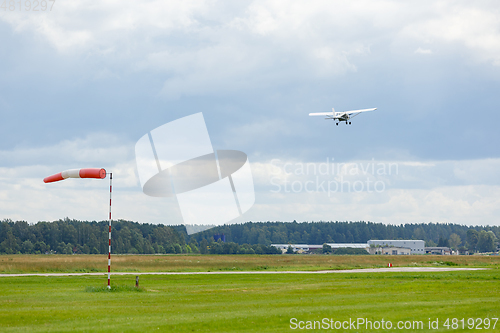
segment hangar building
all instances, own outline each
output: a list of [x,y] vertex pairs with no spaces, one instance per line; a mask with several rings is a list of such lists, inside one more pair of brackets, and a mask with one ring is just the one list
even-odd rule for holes
[[369,247],[373,244],[375,246],[390,246],[403,248],[407,248],[411,249],[411,254],[425,254],[425,241],[421,240],[369,240],[368,243]]

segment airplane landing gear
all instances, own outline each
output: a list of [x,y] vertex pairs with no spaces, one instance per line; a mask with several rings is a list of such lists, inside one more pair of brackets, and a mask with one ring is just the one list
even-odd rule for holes
[[335,124],[338,126],[338,123]]
[[351,125],[351,122],[349,122],[349,125]]

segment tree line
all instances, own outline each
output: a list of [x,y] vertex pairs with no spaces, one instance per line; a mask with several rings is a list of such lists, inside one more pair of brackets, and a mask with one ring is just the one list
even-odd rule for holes
[[[47,253],[70,254],[107,254],[109,242],[108,238],[109,226],[108,221],[93,222],[65,219],[52,222],[39,222],[35,224],[29,224],[23,221],[4,220],[0,222],[0,254],[42,254]],[[261,244],[237,244],[233,242],[215,242],[213,237],[198,243],[195,238],[188,237],[184,226],[172,226],[145,224],[129,221],[119,220],[112,222],[112,253],[119,254],[163,254],[170,253],[175,254],[184,253],[237,254],[273,254],[282,253],[277,248]]]
[[459,250],[468,250],[472,252],[495,252],[500,236],[500,226],[468,226],[453,224],[430,223],[390,225],[362,221],[358,222],[304,222],[300,223],[294,222],[250,222],[246,223],[220,226],[190,236],[199,242],[203,239],[209,240],[213,234],[224,234],[227,241],[234,242],[238,244],[308,244],[341,243],[365,243],[369,240],[386,239],[407,239],[424,240],[427,246],[444,246]]
[[[269,245],[276,244],[365,243],[371,239],[418,239],[425,240],[427,246],[446,246],[462,250],[466,249],[472,252],[495,252],[500,234],[500,227],[480,226],[472,227],[454,224],[441,224],[429,223],[425,224],[387,225],[368,222],[257,222],[219,226],[188,236],[185,226],[171,226],[147,224],[122,220],[112,221],[112,253],[123,254],[185,253],[236,254],[273,254],[282,252]],[[22,221],[4,220],[0,222],[0,253],[5,254],[25,253],[94,254],[108,254],[108,221],[83,221],[66,219],[32,224]],[[214,241],[214,235],[224,235],[226,242]]]
[[[64,254],[78,253],[87,254],[106,254],[108,250],[108,221],[93,222],[65,219],[52,222],[39,222],[35,224],[29,224],[24,221],[3,220],[0,224],[0,253],[41,253],[54,252]],[[184,235],[173,228],[161,225],[142,224],[134,222],[120,220],[112,222],[112,253],[176,253],[189,252],[189,248],[185,241]]]

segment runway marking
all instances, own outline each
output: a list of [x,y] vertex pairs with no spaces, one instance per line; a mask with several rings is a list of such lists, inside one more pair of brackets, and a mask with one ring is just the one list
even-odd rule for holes
[[[341,270],[300,271],[225,271],[203,272],[112,272],[111,275],[121,276],[124,275],[212,275],[235,274],[319,274],[342,273],[374,273],[397,272],[439,272],[462,271],[469,271],[486,270],[486,268],[461,268],[439,267],[394,267],[390,268],[373,268],[363,269]],[[21,277],[38,276],[47,277],[70,276],[96,276],[107,275],[107,272],[100,272],[96,273],[35,273],[13,274],[0,274],[0,277]]]

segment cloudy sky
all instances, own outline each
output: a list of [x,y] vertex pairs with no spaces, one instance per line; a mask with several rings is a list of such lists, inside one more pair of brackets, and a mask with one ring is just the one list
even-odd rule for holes
[[[46,186],[42,178],[69,168],[102,167],[114,173],[113,217],[148,223],[178,224],[183,222],[175,198],[152,198],[142,194],[135,162],[134,144],[147,132],[172,120],[203,111],[213,148],[242,150],[249,156],[256,189],[256,204],[237,221],[317,221],[321,220],[368,221],[387,223],[450,222],[471,225],[500,225],[500,130],[500,4],[496,1],[398,1],[384,0],[350,1],[98,1],[49,1],[46,10],[35,11],[22,0],[22,6],[0,8],[0,115],[0,219],[50,221],[66,217],[84,220],[103,220],[107,218],[108,181],[72,180]],[[360,115],[348,126],[308,116],[309,112],[328,112],[333,106],[337,111],[376,107],[377,111]]]

